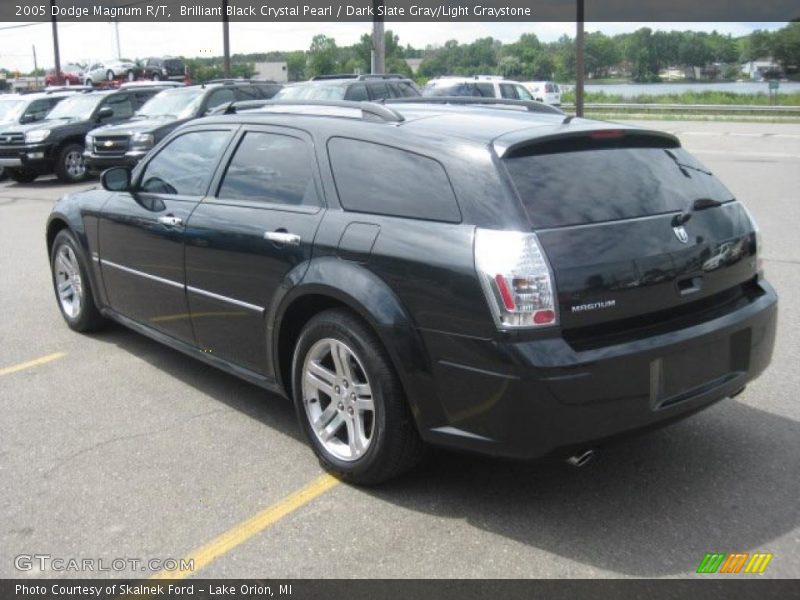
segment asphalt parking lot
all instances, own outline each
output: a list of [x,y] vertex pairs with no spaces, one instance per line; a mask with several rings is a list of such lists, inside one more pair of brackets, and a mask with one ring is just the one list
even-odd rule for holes
[[800,247],[800,125],[748,124],[662,121],[650,125],[672,131],[748,205],[765,234],[765,271],[781,297],[777,346],[771,368],[736,399],[724,401],[693,418],[647,436],[608,447],[588,468],[576,469],[559,462],[514,463],[434,451],[417,470],[388,485],[366,491],[327,479],[302,439],[290,403],[116,325],[92,337],[75,334],[62,322],[51,288],[43,225],[54,200],[64,193],[96,185],[63,186],[50,177],[30,184],[0,183],[0,264],[3,316],[0,335],[0,577],[149,576],[151,572],[83,573],[15,569],[13,558],[24,553],[111,561],[116,558],[158,559],[196,557],[194,576],[299,578],[334,577],[692,577],[705,552],[769,552],[775,555],[763,577],[800,577]]

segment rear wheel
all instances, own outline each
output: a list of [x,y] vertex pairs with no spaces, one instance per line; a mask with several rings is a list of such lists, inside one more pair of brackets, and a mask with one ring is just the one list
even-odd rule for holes
[[37,172],[24,168],[6,168],[5,171],[10,179],[18,183],[29,183],[34,181],[38,176]]
[[113,71],[109,69],[106,74],[106,78],[108,81],[112,81],[115,79],[115,75]]
[[128,70],[126,74],[126,79],[130,82],[134,81],[136,77],[135,78],[135,74],[132,70]]
[[92,79],[88,78],[84,81],[85,86],[89,87],[93,87],[93,83]]
[[66,183],[75,183],[84,180],[86,176],[86,170],[83,157],[84,148],[79,144],[67,144],[59,153],[56,163],[55,170],[56,176],[62,181]]
[[104,324],[105,320],[95,305],[88,273],[88,266],[78,248],[78,244],[73,235],[67,229],[60,231],[56,236],[51,251],[51,269],[54,288],[59,308],[63,317],[71,329],[81,332],[86,332],[96,330]]
[[154,72],[156,73],[153,73],[152,78],[153,81],[159,81],[161,80],[161,76],[158,72]]
[[424,446],[418,434],[398,377],[383,346],[370,328],[350,312],[338,309],[323,312],[313,318],[302,331],[296,347],[293,363],[293,395],[299,422],[323,467],[349,482],[368,485],[386,481],[413,467],[422,457]]

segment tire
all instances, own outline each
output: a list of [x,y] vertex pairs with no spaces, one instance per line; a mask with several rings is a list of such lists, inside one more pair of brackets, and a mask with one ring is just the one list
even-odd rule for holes
[[8,175],[4,167],[0,167],[0,181],[3,181],[8,178]]
[[132,70],[128,70],[126,73],[126,80],[130,82],[135,81],[136,77],[134,72]]
[[[335,309],[319,313],[306,324],[297,342],[292,365],[293,395],[298,420],[323,468],[344,480],[354,484],[373,485],[392,479],[417,464],[422,457],[425,447],[419,436],[398,377],[383,346],[373,331],[360,319],[347,310]],[[304,376],[307,371],[316,374],[317,378]],[[312,426],[314,420],[321,426]]]
[[156,72],[154,74],[153,72],[152,79],[154,81],[159,81],[161,80],[161,76],[160,73]]
[[18,183],[32,183],[39,175],[34,171],[22,168],[6,168],[5,171],[9,178]]
[[76,183],[84,180],[87,176],[86,169],[83,159],[83,153],[84,149],[82,145],[75,143],[65,145],[59,152],[55,166],[55,173],[59,180],[66,183]]
[[106,73],[106,78],[108,81],[112,81],[115,79],[115,75],[113,71],[110,68]]
[[88,266],[83,254],[71,232],[65,229],[57,233],[52,246],[50,258],[52,280],[58,306],[65,321],[70,328],[79,332],[87,332],[94,331],[102,327],[107,322],[95,305],[88,273]]

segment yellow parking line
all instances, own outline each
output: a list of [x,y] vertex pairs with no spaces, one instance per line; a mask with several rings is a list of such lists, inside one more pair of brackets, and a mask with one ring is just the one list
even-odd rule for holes
[[15,373],[27,369],[51,362],[64,357],[66,353],[62,352],[57,352],[27,362],[0,369],[0,376]]
[[277,503],[261,511],[250,518],[238,524],[209,542],[195,550],[185,557],[186,562],[194,560],[193,570],[161,571],[152,576],[151,579],[183,579],[197,573],[201,569],[215,560],[291,513],[305,505],[337,485],[339,480],[327,474],[323,474]]

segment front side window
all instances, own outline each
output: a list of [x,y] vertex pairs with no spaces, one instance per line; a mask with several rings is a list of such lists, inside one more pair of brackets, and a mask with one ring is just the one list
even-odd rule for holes
[[237,199],[255,201],[292,206],[314,206],[319,205],[313,173],[313,156],[307,144],[301,139],[286,135],[260,132],[247,132],[241,141],[227,169],[219,189],[218,197],[225,199]]
[[500,84],[501,97],[507,99],[519,99],[518,91],[515,85],[511,84]]
[[516,89],[519,99],[524,100],[533,100],[531,95],[524,86],[520,85],[515,85]]
[[120,95],[110,96],[103,106],[107,106],[113,109],[113,118],[128,118],[132,116],[134,112],[131,97],[125,93]]
[[230,88],[224,88],[213,91],[209,97],[206,109],[208,111],[224,103],[232,102],[236,100],[234,91]]
[[198,131],[187,133],[175,138],[156,155],[147,165],[141,178],[140,191],[149,193],[196,196],[204,195],[220,156],[229,138],[229,131]]

